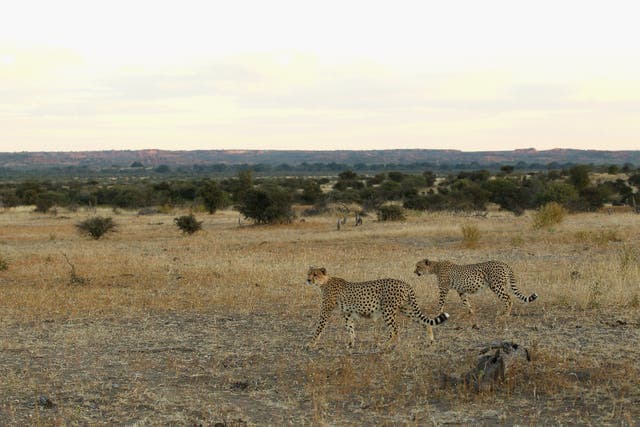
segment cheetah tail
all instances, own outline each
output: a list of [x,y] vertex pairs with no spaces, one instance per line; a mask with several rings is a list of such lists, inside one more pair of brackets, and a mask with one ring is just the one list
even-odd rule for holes
[[450,317],[448,313],[447,312],[443,312],[439,314],[434,318],[433,319],[429,319],[430,324],[432,325],[436,325],[440,324],[444,322]]
[[515,283],[515,278],[512,272],[511,274],[510,281],[510,285],[512,290],[516,296],[518,298],[522,301],[526,303],[531,302],[537,299],[538,295],[535,293],[533,293],[529,296],[524,295],[516,286]]

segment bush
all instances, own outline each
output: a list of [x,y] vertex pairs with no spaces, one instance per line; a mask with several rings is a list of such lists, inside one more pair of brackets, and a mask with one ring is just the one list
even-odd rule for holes
[[9,263],[8,259],[4,256],[0,254],[0,271],[4,271],[8,270],[9,266]]
[[465,224],[461,226],[463,238],[463,246],[467,248],[472,248],[477,247],[481,237],[481,233],[479,229],[476,225],[470,224]]
[[541,205],[544,205],[553,202],[563,205],[565,205],[574,201],[578,198],[578,193],[573,185],[561,182],[551,182],[545,186],[544,190],[536,195],[536,202]]
[[202,199],[205,207],[209,214],[214,214],[219,209],[223,208],[229,201],[229,197],[227,193],[222,190],[217,182],[213,181],[206,181],[200,189],[199,188],[198,194]]
[[116,225],[111,217],[107,217],[95,216],[76,224],[76,227],[81,234],[85,234],[90,236],[94,239],[99,239],[106,233],[115,231]]
[[252,219],[255,223],[260,224],[288,223],[292,221],[293,213],[291,208],[292,200],[291,193],[280,188],[276,187],[268,187],[270,188],[252,189],[245,192],[242,198],[242,202],[238,209],[246,218]]
[[401,206],[397,205],[385,205],[377,208],[377,219],[380,221],[401,221],[406,219],[404,214],[404,210]]
[[539,229],[553,226],[562,222],[567,213],[566,209],[556,202],[551,202],[543,206],[536,211],[533,216],[533,229]]
[[47,213],[54,205],[54,203],[52,199],[43,195],[38,195],[36,202],[35,212],[43,213]]
[[188,234],[192,234],[198,231],[202,228],[202,221],[197,221],[192,212],[191,214],[178,217],[174,218],[176,225],[183,233]]

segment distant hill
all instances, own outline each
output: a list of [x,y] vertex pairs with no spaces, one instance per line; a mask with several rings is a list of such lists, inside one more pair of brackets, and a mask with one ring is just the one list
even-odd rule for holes
[[147,168],[160,165],[179,166],[188,166],[220,163],[227,164],[263,164],[278,165],[283,164],[298,165],[302,163],[336,163],[349,165],[366,164],[386,164],[429,163],[437,165],[446,164],[475,164],[479,166],[495,164],[516,164],[521,161],[530,164],[569,163],[592,164],[620,164],[629,163],[640,166],[640,151],[608,151],[565,149],[556,149],[539,151],[534,149],[524,149],[509,151],[489,151],[467,152],[455,150],[441,150],[419,149],[312,151],[292,150],[209,150],[175,151],[149,149],[151,150],[124,150],[61,152],[36,152],[0,153],[0,167],[9,169],[26,168],[77,166],[102,167],[126,167],[137,161]]

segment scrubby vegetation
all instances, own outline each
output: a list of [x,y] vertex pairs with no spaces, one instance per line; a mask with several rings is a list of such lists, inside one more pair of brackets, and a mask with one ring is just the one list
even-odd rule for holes
[[547,228],[561,223],[567,215],[566,209],[557,202],[551,202],[537,209],[533,215],[532,224],[533,228],[536,229]]
[[377,219],[380,221],[401,221],[406,219],[403,208],[398,205],[391,204],[380,206],[377,210]]
[[315,177],[292,176],[288,177],[258,176],[251,169],[241,170],[233,177],[180,178],[168,176],[116,177],[108,179],[40,180],[33,179],[0,182],[0,202],[2,206],[32,205],[37,212],[47,212],[56,207],[76,208],[106,206],[123,209],[141,209],[149,207],[184,207],[204,210],[213,215],[219,210],[234,206],[247,218],[259,224],[282,223],[291,221],[291,204],[313,205],[318,209],[330,203],[359,204],[366,210],[374,212],[390,204],[401,205],[405,210],[426,211],[485,211],[491,204],[520,216],[527,210],[535,210],[553,202],[572,212],[596,211],[606,205],[639,205],[640,172],[631,167],[576,165],[564,168],[525,172],[507,165],[495,172],[480,169],[441,174],[428,170],[418,173],[407,173],[400,170],[363,174],[351,169],[344,170],[335,176]]
[[291,208],[292,202],[291,193],[282,188],[273,186],[264,186],[257,188],[251,188],[247,190],[242,194],[238,209],[243,215],[258,224],[265,224],[284,223],[291,222],[293,215]]
[[174,222],[181,231],[186,234],[193,234],[198,231],[202,229],[202,221],[198,221],[195,217],[193,213],[188,214],[190,215],[185,215],[178,217],[174,218]]
[[467,248],[474,248],[478,246],[481,238],[481,234],[480,230],[478,226],[474,224],[461,224],[461,230],[463,238],[463,246]]
[[107,233],[115,231],[116,227],[116,224],[111,217],[95,216],[79,222],[76,226],[77,230],[81,233],[89,236],[96,240],[100,239],[102,237]]

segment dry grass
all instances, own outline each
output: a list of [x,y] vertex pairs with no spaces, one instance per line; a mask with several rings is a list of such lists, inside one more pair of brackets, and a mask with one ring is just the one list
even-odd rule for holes
[[461,225],[461,230],[463,238],[463,247],[468,248],[474,248],[478,247],[481,237],[481,233],[478,225],[468,223]]
[[[119,231],[98,241],[79,236],[73,226],[87,214],[60,212],[55,218],[21,209],[0,213],[0,256],[9,266],[0,273],[0,424],[216,424],[416,424],[603,424],[634,425],[640,417],[640,355],[637,344],[640,337],[640,218],[635,215],[572,214],[552,229],[531,230],[531,217],[492,212],[482,223],[482,245],[467,251],[459,232],[470,218],[448,214],[410,214],[404,223],[383,223],[370,219],[361,227],[347,225],[336,231],[334,215],[278,226],[238,226],[238,213],[229,211],[203,217],[203,231],[191,236],[182,235],[172,222],[176,212],[140,217],[125,211],[114,216]],[[303,282],[307,265],[321,265],[350,281],[393,276],[412,283],[425,313],[433,315],[436,305],[435,276],[416,278],[412,273],[416,260],[426,258],[464,263],[498,258],[514,266],[522,293],[538,292],[540,299],[529,305],[515,303],[511,319],[495,320],[501,306],[488,289],[470,297],[480,320],[481,331],[470,329],[471,320],[454,292],[448,296],[449,323],[435,328],[436,344],[427,348],[423,329],[405,320],[398,349],[390,353],[371,353],[385,334],[382,322],[358,321],[355,355],[343,350],[346,337],[338,315],[334,315],[319,343],[319,351],[304,352],[302,346],[313,332],[320,296]],[[475,363],[474,346],[495,339],[513,340],[531,349],[533,361],[516,364],[501,388],[484,393],[441,387],[441,374],[461,375]],[[38,404],[39,395],[47,395],[55,404],[51,409]]]
[[533,215],[532,227],[535,229],[547,228],[561,223],[567,214],[566,209],[559,204],[554,202],[551,202],[539,208]]

